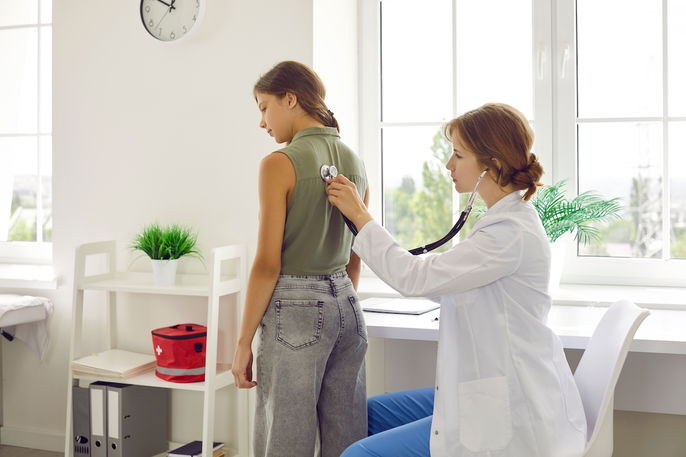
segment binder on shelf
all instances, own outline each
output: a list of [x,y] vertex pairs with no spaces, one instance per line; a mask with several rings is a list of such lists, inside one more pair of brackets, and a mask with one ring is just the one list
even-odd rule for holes
[[167,389],[116,383],[107,383],[107,457],[147,457],[162,452],[167,449],[168,439],[169,410],[169,393]]
[[107,383],[103,382],[94,382],[89,385],[90,413],[90,427],[91,457],[107,457],[107,430],[106,415],[107,407],[106,403],[107,399]]
[[[202,441],[197,440],[186,444],[178,448],[169,451],[166,457],[197,457],[202,455]],[[213,442],[213,457],[218,457],[224,453],[223,448],[224,444],[220,442]]]
[[86,387],[80,387],[77,385],[72,385],[72,429],[74,439],[72,443],[74,457],[91,457],[90,446],[90,440],[91,436],[90,429],[90,389]]

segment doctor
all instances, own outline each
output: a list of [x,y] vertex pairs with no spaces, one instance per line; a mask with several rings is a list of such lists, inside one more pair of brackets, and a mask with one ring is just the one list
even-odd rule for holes
[[352,248],[378,276],[404,296],[428,296],[441,304],[436,387],[389,394],[368,399],[369,436],[347,448],[342,457],[376,456],[489,457],[557,457],[581,455],[586,442],[586,423],[583,407],[559,339],[545,323],[552,303],[547,291],[550,257],[549,244],[537,213],[529,201],[539,184],[543,169],[531,150],[534,135],[522,113],[505,104],[487,104],[449,122],[444,131],[453,144],[454,153],[446,164],[458,192],[471,191],[483,170],[489,170],[476,190],[489,208],[466,239],[445,253],[414,256],[400,246],[384,228],[373,220],[352,183],[341,175],[331,181],[327,190],[329,201],[353,222],[359,231]]

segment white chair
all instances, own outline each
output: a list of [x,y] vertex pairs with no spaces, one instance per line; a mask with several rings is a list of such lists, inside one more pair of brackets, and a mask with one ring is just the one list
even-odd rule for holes
[[635,333],[642,322],[651,313],[623,299],[611,305],[598,324],[590,340],[574,374],[575,381],[580,393],[586,416],[588,431],[586,448],[582,457],[611,457],[613,450],[613,430],[614,390]]

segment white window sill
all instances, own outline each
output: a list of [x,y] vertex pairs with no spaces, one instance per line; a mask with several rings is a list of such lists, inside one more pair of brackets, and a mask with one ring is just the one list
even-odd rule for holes
[[[559,290],[553,294],[553,301],[554,305],[575,306],[605,306],[622,299],[626,299],[642,307],[652,309],[686,309],[686,288],[678,287],[658,287],[636,286],[602,285],[574,284],[561,284]],[[359,282],[358,293],[361,299],[372,297],[401,297],[397,292],[376,277],[362,276]]]
[[51,265],[17,264],[2,263],[0,266],[0,289],[34,289],[53,290],[57,288],[57,280]]

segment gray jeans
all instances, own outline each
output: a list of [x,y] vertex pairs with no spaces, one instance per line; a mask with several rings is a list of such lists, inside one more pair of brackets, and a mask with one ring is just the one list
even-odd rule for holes
[[[348,445],[367,436],[366,388],[364,359],[367,347],[367,334],[362,312],[355,291],[345,271],[330,275],[314,276],[280,276],[261,324],[260,341],[256,362],[257,397],[254,433],[254,457],[312,457],[316,454],[325,457],[338,457]],[[320,445],[317,453],[316,445],[318,433]]]

